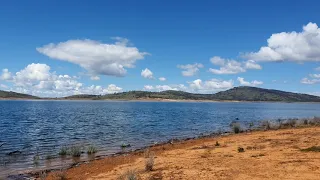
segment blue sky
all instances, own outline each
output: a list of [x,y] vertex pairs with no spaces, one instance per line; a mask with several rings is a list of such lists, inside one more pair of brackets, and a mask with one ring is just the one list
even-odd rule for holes
[[252,1],[182,1],[68,1],[17,1],[3,1],[0,10],[1,35],[0,48],[1,53],[0,60],[0,89],[16,91],[42,96],[62,96],[83,93],[101,94],[132,90],[143,90],[158,91],[170,89],[201,93],[213,93],[242,85],[246,85],[320,95],[320,71],[315,70],[320,66],[320,30],[317,25],[320,25],[319,1],[277,1],[273,0],[264,2]]

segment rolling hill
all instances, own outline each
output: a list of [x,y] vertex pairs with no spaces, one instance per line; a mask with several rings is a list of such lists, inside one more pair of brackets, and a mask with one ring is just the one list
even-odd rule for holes
[[41,99],[38,97],[26,94],[18,93],[10,91],[4,91],[0,90],[0,98],[5,99]]
[[[159,100],[163,99],[168,100],[193,100],[226,101],[262,101],[285,102],[320,102],[320,97],[306,94],[295,93],[269,89],[258,88],[256,87],[240,86],[224,91],[219,92],[215,94],[199,94],[180,91],[175,91],[171,90],[159,92],[137,91],[131,91],[119,93],[103,95],[97,95],[83,94],[70,96],[62,98],[42,98],[45,99],[57,99],[55,100],[64,99],[75,100],[79,99],[96,100],[154,100]],[[42,99],[35,96],[24,94],[4,91],[0,91],[0,98],[3,99]]]
[[[224,101],[268,101],[291,102],[320,102],[320,97],[306,94],[295,93],[276,90],[259,88],[255,87],[240,86],[224,91],[219,92],[215,94],[199,94],[191,93],[180,91],[174,91],[172,90],[159,92],[137,91],[132,91],[113,94],[95,96],[83,95],[82,98],[94,99],[101,100],[107,99],[114,100],[128,100],[151,99],[161,99],[184,100],[201,100]],[[75,99],[75,95],[71,97],[65,97],[68,99]]]

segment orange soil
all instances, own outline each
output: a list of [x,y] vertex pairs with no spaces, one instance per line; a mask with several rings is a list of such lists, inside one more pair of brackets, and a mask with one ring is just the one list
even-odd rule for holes
[[[67,170],[66,173],[68,179],[83,180],[81,179],[95,180],[110,179],[115,180],[122,174],[129,170],[134,170],[138,175],[140,179],[170,179],[174,180],[179,179],[201,180],[218,179],[224,180],[237,179],[241,180],[254,179],[288,179],[320,180],[320,152],[303,152],[299,150],[313,146],[320,146],[320,127],[311,127],[309,128],[287,129],[271,131],[246,133],[215,138],[208,138],[191,140],[149,148],[155,155],[155,162],[153,171],[147,172],[144,170],[146,159],[143,152],[137,152],[124,156],[110,157],[100,160],[98,160]],[[243,147],[246,152],[239,153],[237,147]],[[47,179],[55,179],[54,173],[50,173]],[[214,146],[217,140],[221,146]]]

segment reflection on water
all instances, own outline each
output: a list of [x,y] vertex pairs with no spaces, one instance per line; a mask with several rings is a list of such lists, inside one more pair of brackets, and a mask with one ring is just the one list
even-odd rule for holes
[[[219,130],[229,130],[229,123],[237,118],[245,126],[252,122],[268,119],[295,117],[308,117],[320,115],[320,105],[313,103],[198,103],[176,102],[116,102],[94,101],[0,101],[0,177],[7,174],[25,170],[32,170],[37,168],[66,166],[77,161],[87,161],[86,148],[92,144],[99,149],[98,155],[106,155],[121,151],[121,144],[130,143],[132,150],[158,142],[166,141],[173,138],[183,138],[196,136]],[[83,152],[82,156],[76,160],[69,157],[61,158],[57,156],[62,146],[80,146]]]

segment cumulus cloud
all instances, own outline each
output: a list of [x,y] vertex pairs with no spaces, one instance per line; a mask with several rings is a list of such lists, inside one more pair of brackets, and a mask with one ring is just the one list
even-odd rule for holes
[[309,76],[313,78],[320,78],[320,74],[310,74]]
[[320,83],[320,79],[313,79],[303,78],[303,80],[302,78],[300,82],[303,84],[307,84],[310,85]]
[[304,26],[302,32],[284,32],[273,34],[271,36],[267,41],[268,45],[260,48],[259,52],[253,52],[244,54],[243,57],[250,60],[261,61],[294,61],[298,62],[311,61],[320,61],[320,30],[316,24],[311,22]]
[[100,77],[98,76],[91,76],[90,79],[96,81],[100,80]]
[[152,91],[158,91],[158,92],[170,90],[181,91],[187,91],[187,87],[183,84],[173,84],[171,85],[158,85],[154,86],[150,85],[145,85],[143,89],[143,90]]
[[4,84],[0,84],[0,88],[4,89],[8,89],[8,86]]
[[50,97],[67,96],[77,94],[106,94],[118,92],[122,92],[122,88],[118,87],[113,84],[111,84],[104,88],[100,86],[84,86],[84,83],[78,82],[77,77],[74,76],[72,77],[68,75],[57,75],[56,72],[51,72],[50,66],[43,64],[38,64],[32,63],[23,69],[15,73],[15,74],[12,78],[13,87],[9,90],[45,97]]
[[317,71],[320,71],[320,67],[318,67],[314,69]]
[[245,62],[245,68],[248,69],[253,69],[260,70],[263,68],[261,66],[254,61],[253,60],[249,60]]
[[151,71],[147,68],[143,70],[142,69],[141,76],[148,79],[154,79],[152,71]]
[[262,83],[264,82],[255,80],[250,82],[244,80],[244,78],[240,77],[238,77],[237,80],[239,81],[240,85],[245,86],[258,86],[264,84]]
[[189,84],[191,91],[195,92],[204,93],[210,93],[219,91],[229,89],[233,87],[233,82],[232,80],[226,81],[217,79],[213,79],[205,81],[204,82],[200,79],[196,79],[195,81],[189,82]]
[[148,53],[144,52],[140,52],[138,48],[128,46],[128,40],[122,38],[116,37],[117,42],[110,44],[106,44],[96,41],[87,39],[85,40],[69,40],[65,42],[61,42],[56,44],[52,43],[35,49],[39,52],[51,58],[76,64],[87,70],[90,74],[107,75],[120,77],[125,75],[127,71],[125,68],[132,68],[135,66],[135,62],[144,58]]
[[162,81],[166,81],[166,78],[164,77],[160,77],[159,80]]
[[196,75],[199,70],[199,69],[204,67],[203,65],[199,63],[195,63],[195,64],[177,65],[178,68],[183,69],[182,74],[184,76],[192,76]]
[[3,68],[2,73],[0,77],[1,80],[11,80],[12,78],[12,76],[11,71],[10,73],[8,69],[4,69]]
[[239,62],[235,60],[229,59],[225,59],[218,56],[215,56],[210,59],[211,63],[221,67],[218,69],[210,68],[209,71],[210,72],[214,74],[236,74],[246,72],[247,69],[254,69],[259,70],[263,68],[258,64],[255,61],[251,60],[244,62]]

